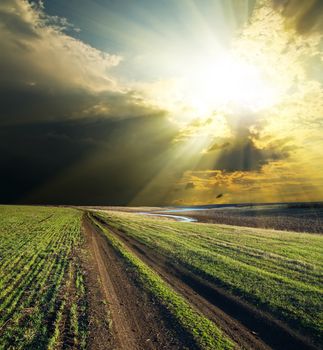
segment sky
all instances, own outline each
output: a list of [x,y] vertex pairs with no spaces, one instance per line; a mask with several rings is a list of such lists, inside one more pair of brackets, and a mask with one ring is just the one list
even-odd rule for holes
[[225,203],[323,201],[323,2],[319,0],[87,0],[47,0],[43,1],[1,0],[0,5],[0,145],[2,170],[0,174],[0,203],[23,203],[98,205],[192,205]]

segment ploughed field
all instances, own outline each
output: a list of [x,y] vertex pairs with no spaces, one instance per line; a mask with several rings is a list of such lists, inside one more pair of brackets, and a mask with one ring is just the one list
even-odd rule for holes
[[323,325],[322,305],[323,287],[323,236],[319,235],[225,225],[177,222],[169,219],[113,210],[89,210],[84,208],[24,207],[0,206],[0,349],[251,349],[321,349]]

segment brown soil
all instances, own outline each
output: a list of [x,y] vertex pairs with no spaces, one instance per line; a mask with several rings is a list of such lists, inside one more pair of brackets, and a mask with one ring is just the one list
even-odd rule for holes
[[[89,263],[92,267],[88,274],[87,284],[89,295],[89,306],[90,318],[94,320],[90,326],[90,341],[89,348],[94,350],[101,349],[139,350],[160,349],[174,350],[186,348],[184,343],[180,340],[159,308],[148,294],[135,284],[130,271],[122,260],[111,246],[105,236],[93,225],[86,218],[83,225],[86,241],[86,248],[89,252]],[[107,302],[107,308],[103,302]]]
[[214,322],[232,339],[242,348],[249,349],[280,349],[285,350],[316,349],[309,340],[297,334],[280,322],[254,308],[221,288],[214,285],[197,276],[182,266],[175,265],[165,256],[153,250],[136,240],[128,236],[123,232],[109,226],[100,220],[101,223],[106,225],[110,230],[123,241],[130,250],[151,267],[178,292],[184,296],[194,307]]

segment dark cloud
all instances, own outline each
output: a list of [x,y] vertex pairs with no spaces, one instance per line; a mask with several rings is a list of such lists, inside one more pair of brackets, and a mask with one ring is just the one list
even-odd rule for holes
[[232,134],[229,138],[220,141],[216,139],[212,146],[208,150],[201,158],[195,170],[218,170],[230,172],[241,171],[245,172],[252,171],[259,171],[266,164],[276,161],[288,158],[292,150],[289,145],[289,139],[280,139],[278,140],[273,137],[271,141],[267,139],[267,144],[261,148],[257,145],[259,141],[263,141],[258,131],[262,129],[261,120],[258,120],[259,116],[256,113],[246,112],[239,115],[227,115],[226,118]]
[[33,122],[78,119],[85,119],[90,117],[97,118],[125,118],[143,116],[151,117],[164,115],[165,112],[136,102],[136,98],[130,93],[117,93],[107,92],[93,93],[81,88],[70,89],[62,87],[58,90],[42,86],[14,85],[7,83],[1,85],[1,77],[0,79],[0,102],[1,106],[0,117],[1,115],[0,125],[15,124]]
[[98,204],[113,204],[124,205],[130,202],[133,198],[154,176],[160,172],[170,155],[172,140],[176,132],[164,117],[149,118],[143,117],[120,120],[105,119],[64,122],[40,123],[25,125],[2,127],[0,133],[0,151],[2,155],[3,170],[0,174],[1,190],[1,203],[7,203]]
[[194,189],[195,188],[195,184],[192,182],[188,183],[187,183],[185,187],[185,190]]
[[234,171],[259,171],[262,167],[262,166],[271,162],[280,160],[288,158],[288,152],[284,150],[278,149],[271,147],[263,149],[258,148],[252,140],[247,139],[235,142],[232,146],[223,150],[219,156],[215,163],[214,168],[231,172]]
[[296,29],[299,33],[304,34],[314,31],[323,31],[323,0],[306,0],[308,1],[300,0],[273,0],[275,6],[280,9],[285,17]]
[[259,135],[251,133],[247,128],[242,128],[233,136],[225,147],[217,149],[218,153],[212,152],[208,152],[203,155],[196,168],[196,170],[217,170],[229,172],[241,171],[243,172],[256,171],[260,171],[264,165],[288,158],[293,149],[289,144],[290,139],[275,139],[267,142],[267,145],[262,148],[258,147],[256,142]]
[[212,146],[207,149],[207,152],[210,152],[220,150],[229,146],[230,146],[230,142],[226,142],[220,143],[217,142],[212,145]]

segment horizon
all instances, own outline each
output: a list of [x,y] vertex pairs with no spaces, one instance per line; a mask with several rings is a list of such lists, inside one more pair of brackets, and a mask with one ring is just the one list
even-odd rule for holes
[[144,207],[151,208],[155,207],[157,208],[161,207],[170,208],[187,208],[204,207],[208,207],[212,208],[214,207],[237,206],[260,206],[265,205],[263,206],[269,205],[308,204],[313,204],[311,205],[319,204],[323,204],[323,201],[300,201],[298,202],[250,202],[228,203],[214,203],[196,204],[174,205],[166,205],[168,204],[150,206],[144,205],[136,205],[134,206],[126,205],[96,204],[85,204],[81,205],[75,204],[69,204],[59,203],[55,204],[41,203],[34,203],[30,204],[30,203],[25,204],[19,203],[14,203],[10,204],[4,203],[0,203],[1,206],[5,206],[9,205],[14,206],[31,206],[66,207],[93,207],[130,208],[137,208]]

